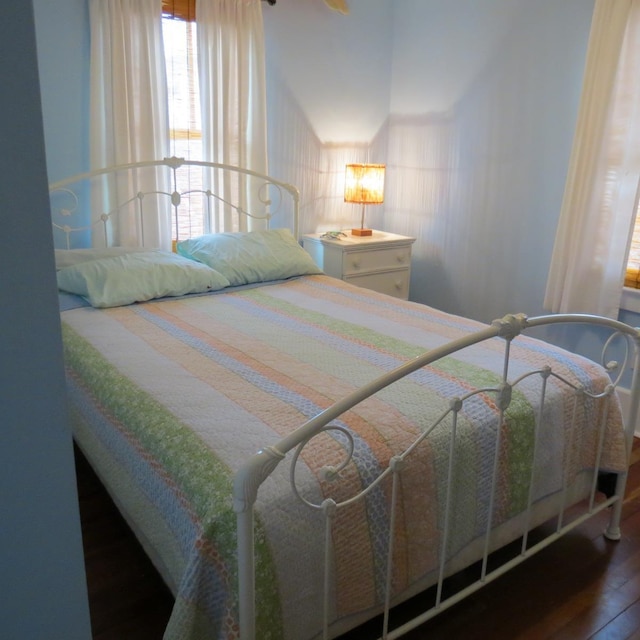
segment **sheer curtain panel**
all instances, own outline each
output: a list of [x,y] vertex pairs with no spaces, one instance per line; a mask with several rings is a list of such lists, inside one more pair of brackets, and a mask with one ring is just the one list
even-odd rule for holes
[[[90,152],[92,169],[132,162],[161,159],[169,154],[169,131],[167,91],[161,20],[161,0],[90,0],[91,51],[90,126]],[[148,190],[150,185],[158,189],[163,188],[166,175],[149,171],[134,177],[139,185],[105,184],[100,194],[94,196],[92,211],[97,216],[118,201],[118,193],[133,193],[131,189]],[[170,215],[168,207],[160,200],[152,205],[158,208],[156,224],[146,224],[144,231],[145,245],[168,249],[171,245]],[[121,216],[115,232],[117,241],[126,245],[141,244],[141,223],[135,211],[135,204],[130,215]],[[99,232],[94,234],[94,244],[105,242]]]
[[[267,172],[265,56],[261,0],[196,0],[198,66],[200,85],[203,160],[236,165],[263,173]],[[211,187],[216,193],[226,194],[236,189],[240,194],[242,206],[251,211],[262,212],[260,193],[250,192],[243,179],[234,184],[223,184],[214,175]],[[230,229],[230,211],[222,212],[225,228]]]
[[617,318],[624,277],[628,244],[635,217],[640,175],[640,0],[596,0],[588,48],[583,89],[568,176],[549,274],[544,306],[553,312],[580,312],[600,314]]

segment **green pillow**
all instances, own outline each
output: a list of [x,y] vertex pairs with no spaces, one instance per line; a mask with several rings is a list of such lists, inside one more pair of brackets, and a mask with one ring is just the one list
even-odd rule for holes
[[285,279],[296,276],[322,273],[310,256],[299,244],[288,229],[276,229],[264,231],[255,231],[243,233],[229,233],[209,234],[179,242],[176,247],[179,254],[205,264],[223,274],[233,286],[238,285]]
[[229,281],[221,274],[207,266],[169,252],[157,251],[148,251],[83,262],[57,271],[58,289],[86,297],[93,307],[109,307],[120,306],[167,296],[174,296],[218,290],[229,286]]

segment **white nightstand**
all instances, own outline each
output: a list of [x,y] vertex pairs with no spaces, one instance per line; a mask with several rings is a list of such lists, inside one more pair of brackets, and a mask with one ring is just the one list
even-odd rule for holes
[[303,246],[322,270],[328,275],[350,282],[350,283],[403,299],[408,299],[411,259],[411,251],[415,238],[377,231],[373,231],[373,235],[362,237],[353,236],[347,231],[345,236],[335,239],[324,237],[320,234],[303,235]]

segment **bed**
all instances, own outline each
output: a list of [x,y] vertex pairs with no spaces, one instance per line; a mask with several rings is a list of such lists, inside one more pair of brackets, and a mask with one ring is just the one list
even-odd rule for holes
[[[373,618],[379,620],[379,637],[396,638],[457,602],[603,509],[612,510],[606,536],[616,540],[637,408],[637,381],[634,375],[626,429],[616,389],[628,365],[636,370],[638,331],[617,321],[589,316],[507,316],[487,325],[351,285],[322,274],[298,242],[298,192],[293,186],[235,167],[170,159],[95,171],[50,185],[70,411],[74,437],[176,598],[165,639],[261,638],[301,640],[335,638]],[[602,364],[523,334],[540,326],[577,322],[609,331]],[[424,613],[398,626],[392,617],[395,605],[416,596],[424,599]],[[164,226],[170,228],[174,245],[159,249],[144,231]],[[478,577],[461,590],[450,592],[450,577],[472,566]],[[518,553],[496,568],[491,564],[492,552],[518,540]],[[543,539],[530,535],[540,524],[552,522],[552,533]],[[185,203],[201,198],[195,213],[181,214]]]

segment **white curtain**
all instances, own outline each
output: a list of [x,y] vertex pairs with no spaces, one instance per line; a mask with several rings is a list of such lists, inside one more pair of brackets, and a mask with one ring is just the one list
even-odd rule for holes
[[[133,162],[161,159],[169,155],[169,133],[168,104],[161,18],[161,0],[90,0],[91,49],[90,130],[90,157],[92,169]],[[169,207],[161,201],[133,203],[130,214],[120,215],[114,229],[114,237],[106,241],[126,245],[145,245],[168,249],[172,246]],[[137,192],[164,188],[165,172],[155,171],[141,172],[130,181],[121,179],[115,184],[106,185],[92,203],[94,216],[98,216],[122,198]],[[94,244],[104,243],[105,239],[94,233]],[[146,206],[143,224],[138,210]],[[157,210],[157,215],[147,215],[152,207]]]
[[[264,37],[261,0],[198,0],[196,7],[198,64],[201,101],[203,160],[240,166],[261,173],[267,173],[266,112],[266,94]],[[256,185],[251,186],[247,180],[232,181],[226,176],[226,183],[214,175],[209,186],[217,193],[226,197],[236,191],[244,208],[253,213],[261,214],[265,211]],[[225,229],[230,229],[232,212],[227,209],[222,214]],[[253,228],[250,220],[246,227]]]
[[629,240],[635,217],[640,176],[640,0],[596,0],[587,56],[584,82],[572,154],[546,291],[544,307],[554,312],[580,312],[600,314],[616,318],[623,284]]

